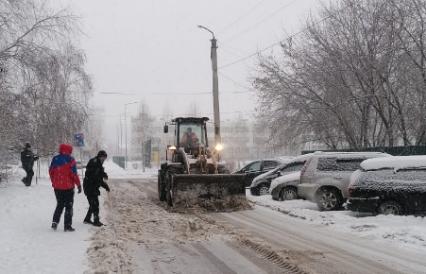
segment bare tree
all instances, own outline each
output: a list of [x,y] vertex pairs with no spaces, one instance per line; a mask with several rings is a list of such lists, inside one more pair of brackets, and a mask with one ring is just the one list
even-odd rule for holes
[[[322,20],[308,19],[305,33],[288,43],[282,43],[280,56],[261,56],[259,64],[259,75],[253,83],[259,92],[260,114],[268,123],[276,140],[282,144],[291,145],[315,142],[323,144],[330,148],[347,147],[357,149],[374,146],[394,146],[400,144],[406,145],[425,142],[425,90],[424,44],[426,7],[425,1],[419,0],[387,1],[383,0],[343,0],[337,3],[324,7],[320,13]],[[414,122],[412,117],[422,117]]]
[[46,3],[35,0],[12,1],[0,0],[0,116],[0,135],[2,139],[2,153],[13,147],[18,148],[24,142],[30,142],[36,145],[40,153],[47,154],[55,151],[58,143],[63,142],[70,142],[73,134],[81,129],[87,117],[88,103],[92,87],[90,78],[84,69],[85,61],[85,54],[71,43],[72,35],[77,32],[75,17],[66,11],[52,11]]

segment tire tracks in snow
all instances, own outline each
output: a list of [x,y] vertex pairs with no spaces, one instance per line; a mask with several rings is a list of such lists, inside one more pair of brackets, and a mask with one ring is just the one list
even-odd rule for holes
[[[229,244],[234,250],[244,256],[250,257],[250,255],[244,254],[243,249],[248,249],[258,257],[263,263],[256,262],[258,266],[265,268],[266,264],[272,264],[281,269],[278,273],[296,274],[304,274],[308,272],[302,270],[288,258],[282,256],[268,246],[262,243],[253,241],[250,239],[254,236],[245,236],[246,233],[238,230],[228,224],[221,224],[215,221],[203,210],[192,209],[187,212],[187,214],[195,216],[200,220],[209,225],[217,227],[224,235],[229,235],[233,238],[229,240],[237,244]],[[225,263],[225,265],[211,252],[197,243],[194,248],[209,258],[215,265],[220,267],[222,273],[231,273]],[[147,192],[153,201],[155,203],[164,206],[164,203],[158,203],[155,184],[141,183],[137,183],[131,180],[130,183],[139,188],[141,192]],[[251,254],[251,259],[253,259],[253,254]]]

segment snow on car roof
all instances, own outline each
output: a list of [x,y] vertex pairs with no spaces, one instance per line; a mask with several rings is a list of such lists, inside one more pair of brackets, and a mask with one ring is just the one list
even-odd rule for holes
[[292,156],[279,156],[274,159],[277,160],[281,162],[282,163],[287,163],[291,161],[294,157]]
[[366,160],[361,163],[362,170],[369,170],[388,169],[386,168],[393,169],[400,169],[417,168],[421,168],[426,167],[426,156],[395,156],[391,157],[381,158],[370,159]]

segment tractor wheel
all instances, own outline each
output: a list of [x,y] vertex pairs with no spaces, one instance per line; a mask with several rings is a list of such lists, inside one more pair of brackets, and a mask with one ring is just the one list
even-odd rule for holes
[[166,193],[164,187],[164,183],[162,179],[162,177],[159,173],[158,178],[158,190],[159,200],[161,201],[165,201],[166,199]]
[[166,193],[166,198],[168,206],[173,207],[173,203],[172,190],[168,190]]

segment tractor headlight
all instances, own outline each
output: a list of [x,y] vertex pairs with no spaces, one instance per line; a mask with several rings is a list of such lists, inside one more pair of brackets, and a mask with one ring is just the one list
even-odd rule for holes
[[219,143],[215,146],[215,150],[218,151],[222,151],[224,147],[223,146],[221,143]]
[[168,150],[176,150],[176,146],[172,145],[168,147]]

